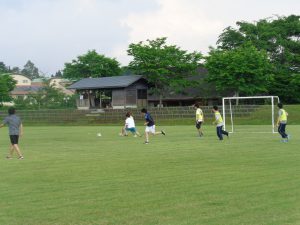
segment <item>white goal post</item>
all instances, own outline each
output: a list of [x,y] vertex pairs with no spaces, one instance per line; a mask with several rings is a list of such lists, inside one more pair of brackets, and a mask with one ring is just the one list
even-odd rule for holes
[[222,100],[223,122],[224,120],[224,129],[226,129],[226,110],[225,101],[228,100],[229,102],[229,108],[231,124],[231,131],[228,132],[233,133],[234,131],[233,114],[231,100],[248,99],[270,99],[271,101],[271,109],[272,121],[270,121],[272,125],[272,129],[271,131],[272,133],[276,133],[275,128],[274,108],[274,100],[278,100],[277,101],[278,104],[280,101],[278,96],[250,96],[246,97],[223,97]]

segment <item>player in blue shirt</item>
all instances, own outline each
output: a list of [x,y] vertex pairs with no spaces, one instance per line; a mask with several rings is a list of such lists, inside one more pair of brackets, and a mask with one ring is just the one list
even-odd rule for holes
[[143,108],[140,112],[144,114],[145,121],[144,125],[146,126],[145,133],[145,144],[149,144],[149,134],[155,135],[157,134],[161,134],[165,135],[165,133],[162,129],[160,132],[155,132],[155,123],[149,112],[147,112],[147,109]]

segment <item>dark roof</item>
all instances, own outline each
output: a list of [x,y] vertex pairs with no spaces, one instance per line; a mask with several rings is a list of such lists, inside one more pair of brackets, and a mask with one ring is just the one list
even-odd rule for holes
[[16,86],[12,92],[36,92],[42,89],[44,87],[42,86],[35,86],[31,85],[33,86]]
[[92,78],[85,78],[76,82],[68,87],[68,89],[99,89],[118,88],[122,88],[127,87],[132,84],[141,79],[142,79],[142,76],[138,75],[131,75],[129,76],[116,76],[112,77]]

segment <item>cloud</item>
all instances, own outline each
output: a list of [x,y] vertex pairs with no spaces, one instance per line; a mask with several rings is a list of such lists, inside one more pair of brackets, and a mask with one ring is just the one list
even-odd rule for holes
[[129,27],[130,33],[130,41],[135,42],[148,39],[153,39],[159,37],[168,37],[169,42],[175,43],[189,50],[193,51],[195,50],[202,51],[207,49],[209,45],[214,44],[216,38],[216,34],[221,31],[224,26],[221,20],[214,19],[210,19],[206,12],[200,7],[198,7],[197,1],[188,1],[180,0],[176,1],[168,0],[158,0],[161,7],[157,12],[149,12],[142,14],[137,13],[129,15],[123,22],[123,25]]
[[42,71],[48,74],[55,73],[58,69],[62,69],[65,62],[68,62],[91,49],[110,57],[115,57],[125,65],[130,61],[126,51],[130,43],[166,36],[169,43],[178,45],[187,50],[192,51],[196,50],[205,53],[210,45],[215,45],[216,41],[222,30],[228,26],[234,26],[236,21],[244,20],[250,22],[271,16],[275,14],[284,15],[297,14],[300,10],[300,4],[295,0],[287,0],[283,1],[275,0],[228,0],[224,1],[216,0],[205,1],[201,0],[8,0],[0,0],[0,25],[1,29],[0,42],[0,60],[8,65],[22,67],[28,59],[32,60]]
[[296,4],[296,0],[288,0],[284,2],[277,0],[269,1],[271,0],[254,0],[250,1],[240,0],[229,0],[225,1],[213,0],[208,1],[200,0],[156,0],[160,7],[158,10],[144,13],[130,13],[122,22],[124,26],[129,28],[130,42],[144,41],[147,39],[153,39],[159,37],[168,37],[169,42],[180,46],[185,49],[192,51],[196,50],[205,53],[208,51],[209,46],[214,46],[219,36],[224,29],[229,26],[234,26],[236,22],[242,20],[251,22],[277,14],[282,15],[288,15],[292,13],[296,13],[300,11],[299,5],[295,8],[288,2],[292,2]]
[[0,61],[4,61],[8,65],[17,66],[22,67],[28,59],[32,60],[44,73],[49,74],[63,68],[65,62],[70,61],[80,55],[85,53],[90,49],[96,49],[99,53],[104,54],[110,57],[117,57],[121,54],[114,49],[122,43],[128,43],[128,32],[127,28],[122,26],[120,22],[121,18],[126,17],[128,13],[136,11],[143,12],[156,7],[151,1],[146,0],[144,5],[137,5],[137,0],[132,0],[128,1],[122,0],[39,0],[13,0],[12,2],[4,4],[0,0],[0,28],[6,32],[0,36]]

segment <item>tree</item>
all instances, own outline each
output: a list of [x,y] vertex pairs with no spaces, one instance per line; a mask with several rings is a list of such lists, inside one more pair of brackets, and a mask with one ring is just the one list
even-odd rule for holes
[[16,82],[10,75],[11,74],[0,72],[0,104],[1,106],[3,102],[10,101],[11,99],[10,92],[14,89]]
[[31,93],[24,99],[15,99],[14,102],[16,106],[16,107],[26,109],[49,109],[70,108],[75,108],[76,104],[76,97],[75,95],[71,96],[69,96],[65,94],[59,89],[55,88],[54,85],[49,85],[49,81],[44,80],[44,86],[40,90],[35,93]]
[[268,59],[267,53],[264,51],[258,51],[255,47],[250,44],[245,44],[242,46],[232,50],[211,49],[209,55],[206,59],[205,67],[207,68],[208,72],[207,81],[215,84],[218,91],[228,91],[233,93],[237,96],[244,95],[253,95],[267,92],[269,86],[273,80],[272,67]]
[[54,77],[58,78],[62,78],[63,75],[61,71],[59,70],[55,73]]
[[65,63],[65,67],[63,70],[63,76],[66,78],[74,79],[78,79],[90,77],[96,78],[97,77],[116,76],[120,75],[121,71],[120,64],[116,59],[109,58],[99,54],[94,50],[90,51],[89,51],[85,54],[77,57],[77,59],[72,61],[71,63]]
[[21,71],[19,67],[13,67],[10,71],[11,73],[16,74],[21,74]]
[[5,73],[9,72],[7,67],[6,66],[3,62],[0,62],[0,73]]
[[144,75],[153,86],[152,88],[153,92],[159,95],[160,99],[160,106],[162,103],[162,98],[166,92],[171,90],[180,91],[186,87],[191,85],[191,81],[187,78],[196,74],[196,70],[199,66],[202,55],[196,52],[191,53],[187,53],[187,51],[181,49],[175,45],[167,45],[166,42],[167,38],[163,37],[164,38],[158,38],[154,40],[147,40],[147,43],[140,42],[136,44],[133,43],[129,45],[128,54],[134,58],[129,64],[128,69],[132,71],[136,74]]
[[23,70],[21,71],[22,75],[26,76],[27,77],[32,80],[36,78],[39,78],[40,77],[38,68],[36,67],[35,67],[34,63],[29,60],[28,60],[26,64],[24,66]]
[[[273,65],[273,74],[275,75],[275,79],[269,90],[270,94],[279,95],[281,99],[287,102],[300,102],[300,94],[299,87],[294,79],[300,75],[300,16],[291,15],[287,17],[279,17],[276,19],[263,19],[255,23],[241,22],[237,22],[238,29],[230,27],[226,28],[219,38],[217,43],[218,45],[218,49],[227,50],[232,50],[241,46],[246,42],[250,42],[259,50],[265,50],[268,54],[270,61]],[[290,87],[287,92],[286,87]]]

